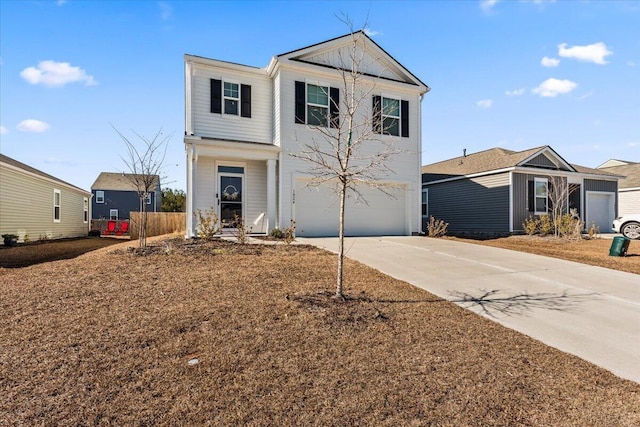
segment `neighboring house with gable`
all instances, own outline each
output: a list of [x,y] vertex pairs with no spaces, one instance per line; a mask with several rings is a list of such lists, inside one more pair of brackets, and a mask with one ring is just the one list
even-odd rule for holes
[[88,235],[90,224],[90,201],[91,193],[0,153],[0,234],[13,234],[18,236],[19,241],[79,237]]
[[[102,171],[91,187],[91,191],[93,195],[92,202],[92,219],[97,220],[103,219],[112,220],[129,220],[131,211],[137,212],[141,211],[141,201],[137,190],[132,179],[132,174],[105,172]],[[147,212],[161,212],[161,195],[160,178],[156,175],[154,178],[154,190],[148,194],[143,202]]]
[[[392,197],[372,188],[359,187],[367,203],[350,197],[346,203],[345,235],[411,234],[420,231],[421,100],[429,88],[363,32],[360,31],[273,57],[266,69],[185,54],[185,144],[187,155],[187,189],[186,212],[191,213],[212,208],[229,225],[235,213],[257,232],[268,232],[272,229],[286,227],[295,221],[297,236],[335,236],[338,232],[338,201],[331,184],[309,187],[311,164],[290,155],[301,150],[304,143],[323,142],[317,126],[330,128],[339,115],[340,100],[344,97],[339,58],[346,53],[355,37],[363,57],[365,80],[376,85],[358,115],[388,125],[378,138],[395,142],[401,152],[390,160],[389,167],[394,173],[386,177]],[[197,220],[188,213],[186,235],[191,238],[197,234]],[[380,104],[396,106],[384,115],[375,106]],[[372,141],[370,151],[380,146]]]
[[424,225],[430,215],[449,223],[449,231],[453,233],[486,234],[506,234],[523,232],[523,222],[531,216],[547,215],[550,204],[548,188],[552,177],[560,178],[568,190],[567,206],[576,209],[588,228],[593,223],[604,233],[610,232],[612,222],[617,213],[618,175],[607,171],[589,168],[569,163],[548,145],[518,152],[499,148],[494,148],[428,165],[422,166],[423,200],[422,212]]
[[636,162],[626,161],[612,159],[597,167],[601,170],[623,176],[619,181],[618,190],[618,216],[633,214],[640,214],[640,163]]

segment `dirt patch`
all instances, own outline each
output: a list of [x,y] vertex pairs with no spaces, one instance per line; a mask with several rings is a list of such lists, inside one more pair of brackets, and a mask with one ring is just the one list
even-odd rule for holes
[[121,247],[92,252],[78,258],[19,269],[0,269],[0,425],[209,425],[288,426],[301,425],[576,426],[634,426],[640,424],[640,387],[578,358],[559,351],[353,261],[346,262],[346,300],[333,299],[335,255],[309,247],[273,245],[255,247],[224,242],[186,242],[179,239],[153,243],[153,249],[140,253]]
[[559,239],[549,236],[544,237],[536,236],[511,236],[502,238],[480,240],[478,239],[446,238],[448,239],[507,249],[553,257],[632,273],[640,274],[640,241],[632,240],[629,245],[627,256],[623,257],[608,256],[613,240],[604,238],[576,240]]
[[43,241],[22,244],[12,247],[0,246],[0,267],[11,268],[19,268],[41,263],[73,258],[85,253],[101,248],[107,247],[116,244],[123,243],[122,239],[92,237],[92,238],[67,239]]

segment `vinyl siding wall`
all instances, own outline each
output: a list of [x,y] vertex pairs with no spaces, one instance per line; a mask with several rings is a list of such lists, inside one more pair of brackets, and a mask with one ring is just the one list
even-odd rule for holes
[[436,184],[428,185],[428,214],[449,223],[448,230],[453,233],[509,233],[509,173],[497,174]]
[[632,214],[636,214],[640,213],[640,190],[633,190],[629,191],[620,191],[618,194],[619,216]]
[[[194,132],[196,136],[208,137],[229,140],[265,143],[272,144],[272,94],[271,81],[263,70],[243,73],[236,70],[226,70],[219,68],[215,68],[200,64],[194,64],[193,74],[191,81],[193,86],[191,92],[192,105],[191,109],[194,117]],[[224,114],[224,106],[222,114],[216,113],[211,113],[211,78],[233,83],[251,85],[251,119],[237,115]]]
[[[133,191],[104,190],[104,203],[96,203],[97,199],[95,195],[97,190],[92,190],[93,197],[92,202],[92,215],[93,219],[110,219],[110,209],[118,209],[118,220],[129,220],[131,211],[140,212],[140,199],[137,193]],[[150,194],[153,200],[151,204],[146,205],[147,212],[161,212],[161,193],[157,191]]]
[[541,154],[532,159],[528,162],[527,163],[528,166],[534,166],[550,167],[555,168],[556,166],[549,158],[542,154]]
[[[30,240],[37,240],[41,237],[58,238],[87,236],[90,222],[84,222],[84,198],[90,199],[91,195],[72,188],[64,184],[55,182],[0,165],[0,234],[17,234],[22,241],[26,234]],[[60,222],[54,222],[54,189],[60,190]]]
[[[310,169],[310,164],[304,160],[293,158],[290,154],[301,150],[305,144],[315,141],[323,144],[323,139],[319,132],[304,124],[295,124],[295,81],[305,81],[337,88],[343,87],[338,73],[330,69],[331,73],[312,75],[288,69],[281,69],[277,78],[279,95],[276,99],[275,109],[280,112],[280,121],[276,130],[282,148],[279,183],[280,207],[279,211],[280,225],[288,226],[294,214],[293,196],[295,177],[306,176],[305,171]],[[419,95],[411,91],[411,87],[404,88],[399,85],[385,85],[383,81],[378,80],[372,94],[381,94],[385,96],[409,101],[409,137],[378,136],[393,142],[401,153],[393,156],[388,163],[389,168],[396,173],[380,176],[381,180],[392,181],[406,185],[408,189],[406,197],[411,201],[410,233],[417,233],[420,229],[420,183],[418,177],[419,164],[418,157],[420,140],[419,129]],[[380,142],[373,141],[362,148],[362,155],[370,154],[383,149]],[[367,96],[358,115],[371,118],[372,98]],[[341,88],[340,93],[341,103],[345,95]],[[388,203],[395,203],[392,198]]]

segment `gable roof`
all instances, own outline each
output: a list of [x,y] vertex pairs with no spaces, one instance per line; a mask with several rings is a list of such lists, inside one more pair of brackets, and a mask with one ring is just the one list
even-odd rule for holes
[[[543,146],[517,152],[501,148],[495,148],[423,166],[421,170],[423,177],[423,182],[429,182],[437,180],[466,176],[519,167],[532,167],[569,172],[576,172],[584,174],[605,175],[615,177],[615,174],[578,165],[570,164],[561,157],[549,146]],[[536,159],[543,159],[545,163],[535,163]]]
[[336,51],[338,52],[342,49],[349,46],[355,38],[357,43],[362,43],[365,53],[372,55],[368,63],[381,63],[385,66],[375,74],[365,74],[370,76],[423,87],[424,93],[428,92],[430,88],[367,35],[363,30],[360,30],[325,41],[278,55],[273,59],[277,61],[294,61],[335,69],[336,65],[329,62],[326,56],[327,52]]
[[629,165],[637,163],[635,162],[618,159],[609,159],[604,163],[596,167],[599,169],[602,168],[606,168],[616,166]]
[[[100,174],[91,187],[92,190],[104,190],[127,191],[137,191],[131,179],[135,174],[105,172],[101,172]],[[154,187],[159,187],[159,176],[154,174]]]
[[90,192],[60,179],[39,170],[18,161],[7,156],[3,154],[0,154],[0,163],[4,163],[14,167],[49,180],[51,180],[67,186],[82,192],[89,194]]
[[640,163],[634,163],[628,162],[631,164],[620,165],[618,166],[604,167],[598,170],[617,174],[625,177],[619,180],[619,189],[640,188]]

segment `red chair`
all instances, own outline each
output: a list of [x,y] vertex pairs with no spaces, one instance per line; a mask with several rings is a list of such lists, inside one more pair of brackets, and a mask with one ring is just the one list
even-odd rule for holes
[[103,231],[103,234],[108,235],[110,235],[115,234],[116,226],[116,221],[109,220],[107,224],[107,228]]
[[124,221],[120,224],[120,228],[116,231],[116,235],[120,236],[121,235],[126,234],[128,231],[129,223],[125,221]]

